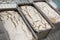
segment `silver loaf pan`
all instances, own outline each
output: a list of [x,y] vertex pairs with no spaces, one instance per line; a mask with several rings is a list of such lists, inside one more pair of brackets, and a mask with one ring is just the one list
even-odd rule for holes
[[[41,39],[46,37],[51,29],[54,28],[49,24],[50,23],[45,20],[45,19],[37,10],[33,5],[23,5],[21,6],[20,4],[19,9],[21,9],[21,11],[24,16],[28,22],[31,26],[32,29],[33,27],[33,29],[37,34],[39,39],[40,38]],[[42,28],[43,29],[38,30],[40,26],[39,27],[38,27],[38,23],[39,25],[41,25],[42,21],[41,23],[41,20],[44,22],[44,20],[47,24],[48,25],[50,26],[48,28],[46,25],[46,29],[44,28],[43,27],[45,26],[41,26]],[[36,25],[35,23],[36,23],[37,23]],[[35,25],[33,25],[34,23]],[[40,21],[39,22],[39,20],[40,20]],[[35,21],[36,21],[37,22],[35,22]],[[35,27],[37,28],[34,28]],[[42,18],[42,19],[41,19],[41,18]]]
[[[42,11],[42,9],[46,11],[46,10],[49,11],[48,9],[50,8],[47,8],[48,7],[47,5],[46,6],[44,4],[48,4],[51,8],[50,9],[53,9],[55,11],[55,14],[53,16],[56,14],[56,15],[59,15],[60,16],[58,11],[56,11],[57,10],[52,7],[48,2],[37,2],[35,4],[33,3],[33,4],[37,9],[38,10],[43,13],[42,14],[45,17],[45,16],[48,17],[48,16],[46,16],[46,14],[47,12],[46,13],[44,11]],[[49,35],[53,35],[54,33],[58,32],[58,30],[60,30],[59,28],[60,28],[59,26],[60,26],[60,22],[59,21],[55,23],[52,22],[51,20],[50,21],[54,25],[55,28],[54,29],[50,31]],[[48,35],[46,40],[48,39],[49,36]],[[35,5],[37,3],[38,3],[37,5]],[[44,7],[42,7],[44,5]],[[39,7],[41,8],[39,9]],[[38,4],[38,7],[37,7]],[[53,12],[50,12],[53,13]],[[52,38],[50,37],[50,38]],[[39,4],[40,3],[40,4]],[[41,3],[42,3],[42,4]],[[40,4],[41,4],[41,5]],[[40,6],[41,6],[41,7]],[[47,6],[47,7],[46,6]],[[46,7],[46,8],[45,7]],[[51,14],[52,15],[52,14]],[[52,16],[51,16],[52,17]],[[58,17],[57,17],[58,18]],[[48,18],[49,19],[49,18]],[[57,35],[57,34],[56,34]]]

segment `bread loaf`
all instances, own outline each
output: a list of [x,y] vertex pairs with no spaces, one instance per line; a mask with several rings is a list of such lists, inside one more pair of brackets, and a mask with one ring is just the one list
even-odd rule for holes
[[34,4],[46,15],[49,19],[50,19],[52,23],[56,23],[60,22],[60,15],[50,7],[47,3],[43,2],[38,2]]
[[35,8],[31,6],[21,6],[21,9],[23,13],[31,24],[34,30],[38,32],[49,29],[51,29],[51,27],[49,23],[45,20]]
[[20,16],[17,12],[13,11],[2,11],[4,12],[0,12],[0,20],[1,18],[0,22],[1,20],[3,24],[9,35],[10,39],[11,40],[33,40],[34,38],[32,35],[32,34],[25,24]]

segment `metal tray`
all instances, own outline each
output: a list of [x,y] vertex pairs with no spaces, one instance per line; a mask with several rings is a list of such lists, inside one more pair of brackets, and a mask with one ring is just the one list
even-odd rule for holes
[[[60,15],[60,12],[55,8],[46,0],[44,1],[53,9]],[[60,28],[59,25],[60,27],[60,22],[53,25],[57,26],[56,29],[59,29]]]
[[[51,30],[50,31],[48,35],[53,32],[59,30],[60,30],[59,27],[60,29],[59,25],[60,27],[60,23],[54,24],[49,20],[45,14],[43,14],[43,12],[37,7],[36,6],[34,3],[36,2],[33,3],[34,6],[41,14],[48,22],[49,24],[50,22],[50,26],[51,25],[53,29]],[[49,1],[43,1],[45,2],[53,9],[60,15],[59,11],[52,7],[48,2]],[[56,28],[56,26],[57,26],[57,27]]]
[[[37,34],[38,40],[43,38],[47,37],[47,36],[51,30],[51,29],[49,30],[41,31],[38,33]],[[44,14],[44,17],[43,14],[42,15],[43,17],[46,21],[47,19],[47,21],[52,27],[53,30],[54,29],[54,25],[51,23],[49,19],[48,20],[46,16],[46,19]],[[31,27],[33,30],[32,26],[26,17],[22,11],[20,12],[22,12],[22,16],[24,16],[28,23]],[[36,5],[35,7],[33,2],[32,4],[28,4],[31,6],[37,9],[39,11],[37,12],[41,13],[43,12],[39,12],[41,11],[36,8]],[[23,5],[19,5],[19,7],[22,6],[25,6]],[[18,10],[19,9],[21,8],[18,8]],[[28,5],[27,3],[26,5]]]

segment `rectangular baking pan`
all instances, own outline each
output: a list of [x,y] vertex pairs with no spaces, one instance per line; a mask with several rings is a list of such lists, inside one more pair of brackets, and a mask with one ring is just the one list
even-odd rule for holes
[[[41,31],[37,33],[38,40],[45,38],[49,33],[51,30],[51,29],[49,30]],[[33,29],[31,24],[26,17],[22,11],[21,10],[22,14],[22,16],[23,14],[25,18],[31,27]],[[51,28],[54,29],[54,25],[51,23],[49,19],[46,21],[53,27]],[[30,6],[31,6],[37,9],[34,5],[33,3],[28,5]],[[17,9],[20,9],[20,6],[26,6],[24,5],[19,5],[19,8]],[[42,17],[46,20],[48,18]],[[38,12],[41,13],[43,12],[39,12],[39,10],[38,9]],[[25,4],[27,5],[29,4]],[[44,16],[45,16],[45,15],[44,14]]]
[[[48,0],[45,0],[46,3],[53,9],[60,15],[60,14],[59,10],[55,8],[50,4]],[[55,30],[59,30],[60,26],[59,28],[60,25],[60,22],[53,25],[57,26]]]
[[[34,4],[35,2],[33,4],[34,6],[41,14],[48,22],[49,23],[51,24],[52,28],[53,28],[50,32],[54,31],[59,30],[60,26],[59,28],[60,24],[60,23],[54,24],[50,21],[44,13]],[[47,0],[46,2],[47,4],[59,14],[60,14],[58,11],[59,10],[57,10],[51,6],[48,2]],[[44,0],[44,2],[45,2],[45,1]]]

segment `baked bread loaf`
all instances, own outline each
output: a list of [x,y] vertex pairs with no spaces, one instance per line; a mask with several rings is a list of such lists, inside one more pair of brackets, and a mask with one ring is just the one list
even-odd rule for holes
[[22,19],[18,13],[19,12],[11,11],[2,11],[4,12],[0,12],[0,22],[1,20],[3,24],[9,35],[10,39],[11,40],[34,40],[34,38],[32,34],[25,24]]
[[34,7],[30,6],[21,6],[21,9],[23,13],[31,24],[34,30],[38,32],[49,29],[51,29],[51,27],[49,23],[44,19]]
[[56,23],[60,22],[60,15],[50,7],[47,3],[43,2],[38,2],[34,4],[46,15],[49,19],[50,19],[52,23]]

